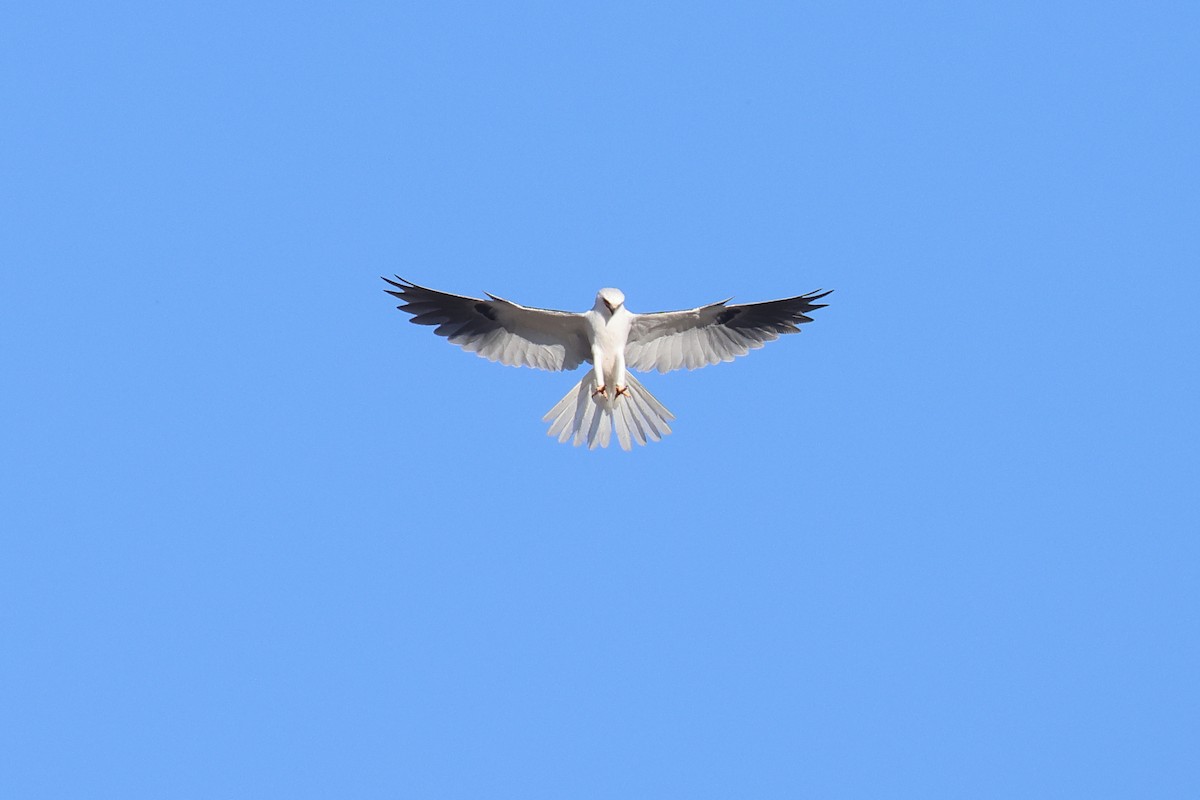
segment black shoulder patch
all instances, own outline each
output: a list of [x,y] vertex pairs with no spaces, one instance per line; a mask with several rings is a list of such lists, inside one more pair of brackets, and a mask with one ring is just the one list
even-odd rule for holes
[[496,321],[497,317],[495,310],[491,305],[485,302],[479,302],[474,305],[474,309],[489,320]]
[[735,308],[727,308],[717,315],[716,320],[716,324],[724,325],[728,323],[741,313],[741,309]]

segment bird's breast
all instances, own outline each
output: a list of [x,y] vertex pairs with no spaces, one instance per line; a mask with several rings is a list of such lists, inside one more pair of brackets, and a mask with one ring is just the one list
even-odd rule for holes
[[629,330],[629,326],[619,319],[614,317],[595,326],[593,331],[595,344],[607,351],[622,350],[627,342]]

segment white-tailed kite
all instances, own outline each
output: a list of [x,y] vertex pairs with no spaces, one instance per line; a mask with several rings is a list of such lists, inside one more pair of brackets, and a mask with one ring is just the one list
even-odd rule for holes
[[575,313],[525,307],[487,293],[487,300],[449,294],[419,286],[397,276],[397,280],[383,279],[396,289],[385,291],[404,302],[398,308],[412,315],[411,323],[437,326],[433,332],[468,351],[509,366],[525,366],[553,371],[572,370],[586,361],[594,366],[543,418],[550,423],[548,434],[577,445],[608,447],[613,430],[622,448],[630,451],[633,440],[643,445],[671,432],[667,422],[675,417],[626,370],[667,372],[685,367],[689,370],[734,359],[784,334],[797,333],[801,324],[813,321],[806,314],[825,305],[816,302],[830,293],[818,291],[796,297],[751,304],[729,305],[727,300],[683,311],[636,314],[626,309],[623,292],[610,288],[600,289],[591,311]]

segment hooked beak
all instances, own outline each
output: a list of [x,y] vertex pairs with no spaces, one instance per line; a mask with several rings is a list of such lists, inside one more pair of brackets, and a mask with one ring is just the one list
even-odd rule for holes
[[604,305],[609,309],[610,313],[615,313],[615,308],[606,298],[602,298]]

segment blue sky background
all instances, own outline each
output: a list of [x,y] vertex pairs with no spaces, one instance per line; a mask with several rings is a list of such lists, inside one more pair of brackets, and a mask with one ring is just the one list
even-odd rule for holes
[[[0,25],[0,263],[0,413],[0,796],[17,798],[1200,797],[1200,532],[1197,415],[1200,10],[1193,3],[563,4],[36,3],[8,5]],[[395,273],[446,290],[582,311],[602,285],[620,286],[637,312],[836,289],[812,326],[731,365],[644,379],[678,418],[672,437],[634,452],[573,450],[546,437],[540,417],[580,376],[505,369],[457,351],[395,311],[377,276]]]

